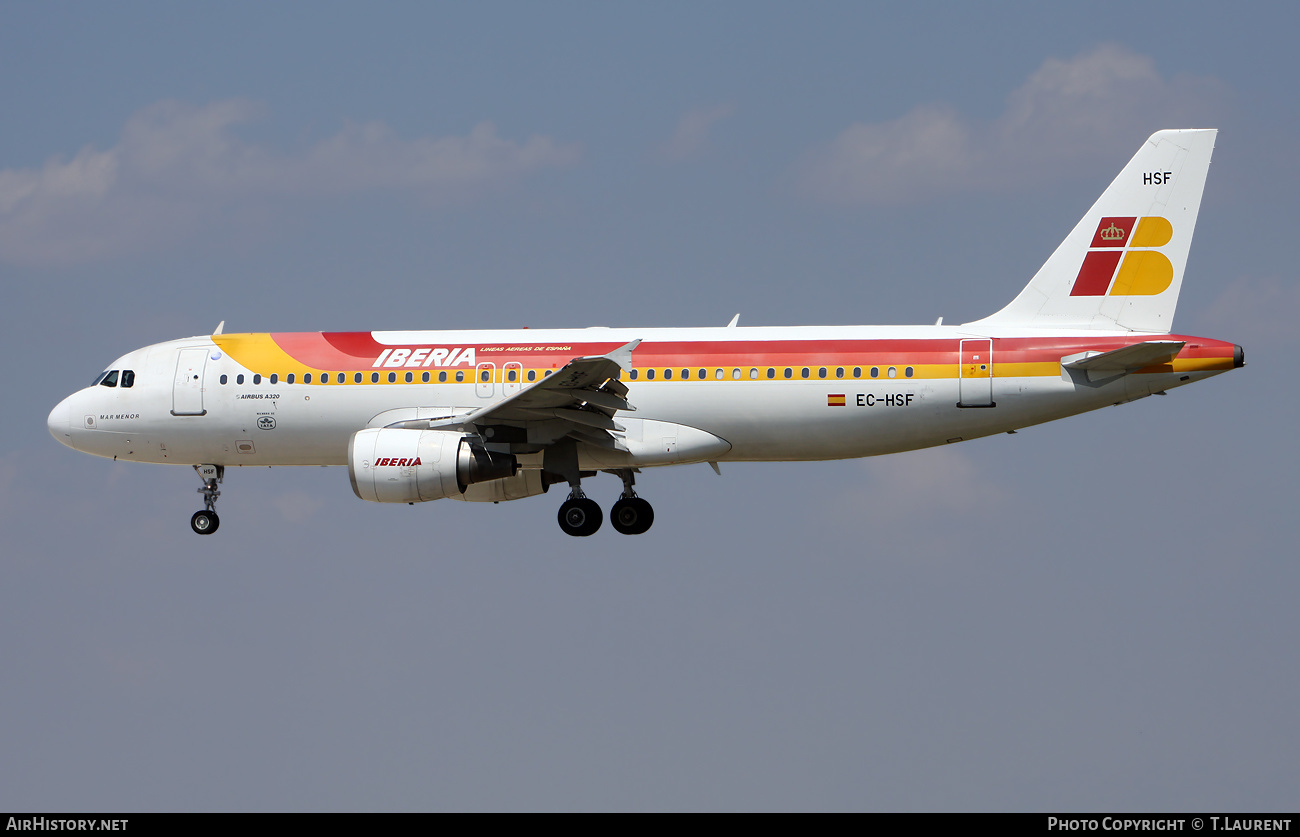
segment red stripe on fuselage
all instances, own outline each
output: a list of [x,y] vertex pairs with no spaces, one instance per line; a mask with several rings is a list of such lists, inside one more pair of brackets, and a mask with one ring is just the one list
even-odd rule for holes
[[[635,367],[807,366],[898,365],[958,364],[961,340],[976,335],[958,335],[949,339],[671,341],[641,343],[632,355]],[[1103,352],[1150,340],[1182,341],[1187,343],[1179,357],[1232,357],[1234,344],[1184,335],[1136,335],[1128,336],[1041,336],[992,339],[994,363],[1023,363],[1056,361],[1065,356],[1087,350]],[[369,368],[387,346],[376,342],[369,332],[354,333],[276,333],[271,336],[284,351],[307,366],[324,369]],[[604,355],[622,344],[602,342],[598,343],[464,343],[459,346],[475,348],[477,362],[503,363],[515,360],[528,367],[558,367],[574,357]],[[451,343],[404,344],[407,348],[447,346]]]

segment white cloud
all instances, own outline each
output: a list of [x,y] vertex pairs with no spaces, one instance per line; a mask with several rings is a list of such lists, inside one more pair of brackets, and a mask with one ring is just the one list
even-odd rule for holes
[[403,138],[381,122],[354,124],[294,155],[243,141],[233,129],[254,119],[262,109],[246,100],[230,100],[199,107],[177,102],[162,102],[140,111],[127,121],[117,145],[103,152],[87,146],[70,160],[54,157],[41,168],[0,170],[0,260],[36,264],[77,262],[149,249],[181,239],[217,213],[242,204],[309,199],[384,190],[414,194],[436,203],[468,198],[535,170],[572,165],[581,154],[578,146],[535,135],[522,142],[500,138],[491,123],[482,123],[463,136]]
[[660,158],[669,162],[679,162],[699,156],[707,146],[713,127],[722,120],[731,116],[735,111],[734,105],[724,104],[711,107],[693,109],[684,114],[679,121],[672,137],[659,150]]
[[864,466],[869,482],[861,490],[847,492],[834,517],[841,527],[851,529],[873,554],[903,556],[909,563],[923,559],[949,563],[964,556],[969,543],[987,537],[991,527],[1004,519],[1011,502],[1008,492],[984,475],[969,456],[958,447],[945,446],[867,459]]
[[1255,343],[1288,344],[1297,341],[1296,321],[1300,316],[1300,284],[1294,280],[1284,281],[1275,277],[1242,277],[1231,283],[1198,319],[1224,338],[1247,344]]
[[795,184],[804,195],[827,202],[889,204],[922,202],[938,195],[974,188],[1013,188],[1066,175],[1083,163],[1122,160],[1144,138],[1158,129],[1178,127],[1212,127],[1227,97],[1226,87],[1218,80],[1185,76],[1161,77],[1151,58],[1109,43],[1069,60],[1049,59],[1007,98],[1003,113],[989,122],[964,117],[946,105],[922,105],[895,120],[851,126],[830,142],[809,152],[795,168]]
[[315,514],[324,504],[322,500],[304,491],[289,491],[277,495],[272,502],[286,522],[293,524],[303,523]]
[[906,454],[877,457],[867,460],[866,466],[871,478],[871,486],[864,492],[853,498],[851,504],[856,513],[875,525],[885,526],[914,523],[927,523],[939,518],[978,517],[994,511],[1006,502],[1006,494],[982,475],[967,455],[957,448],[949,446],[932,448]]

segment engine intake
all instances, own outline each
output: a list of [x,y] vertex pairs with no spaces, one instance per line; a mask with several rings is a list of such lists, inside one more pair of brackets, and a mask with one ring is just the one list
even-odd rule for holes
[[354,492],[361,499],[374,502],[410,503],[429,501],[462,494],[470,485],[516,476],[519,464],[513,455],[488,450],[475,437],[455,431],[415,430],[392,428],[372,428],[356,432],[349,443],[349,474]]

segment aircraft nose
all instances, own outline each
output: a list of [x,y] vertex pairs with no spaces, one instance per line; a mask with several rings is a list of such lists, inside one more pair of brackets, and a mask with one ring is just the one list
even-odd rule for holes
[[71,447],[71,430],[70,426],[71,414],[70,396],[57,404],[50,413],[47,420],[48,429],[52,436],[61,443]]

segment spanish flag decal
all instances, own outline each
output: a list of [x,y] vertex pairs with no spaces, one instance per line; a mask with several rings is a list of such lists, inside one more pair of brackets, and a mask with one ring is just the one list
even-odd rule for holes
[[841,407],[846,406],[846,398],[844,394],[828,394],[828,406],[833,407]]

